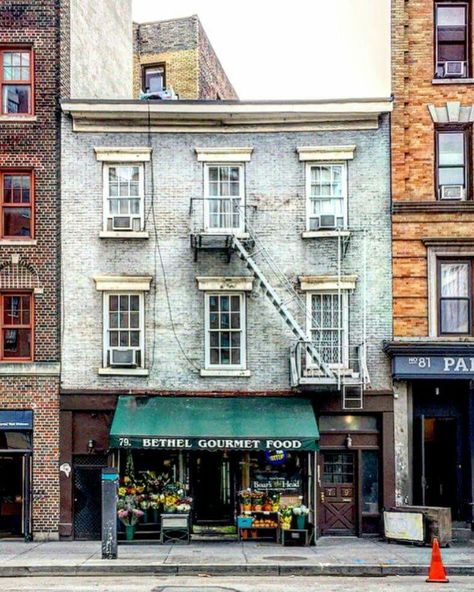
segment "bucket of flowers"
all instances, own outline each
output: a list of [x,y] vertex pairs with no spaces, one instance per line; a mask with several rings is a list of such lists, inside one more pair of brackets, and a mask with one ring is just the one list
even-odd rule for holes
[[252,494],[250,489],[247,489],[239,491],[238,496],[239,499],[241,512],[247,512],[251,511],[252,507]]
[[283,530],[290,530],[292,521],[293,513],[293,506],[281,506],[280,511],[280,528]]
[[161,505],[161,499],[159,494],[151,494],[149,500],[149,507],[151,511],[152,515],[152,522],[157,523],[159,522],[159,512]]
[[257,511],[261,511],[262,509],[263,501],[265,496],[263,492],[254,491],[251,495],[252,495],[252,510]]
[[272,493],[270,497],[272,505],[272,511],[277,512],[279,511],[280,507],[281,494],[279,493]]
[[181,513],[188,513],[191,511],[192,503],[192,498],[188,497],[183,497],[179,499],[178,499],[176,503],[176,512]]
[[135,535],[136,524],[143,515],[143,511],[136,507],[136,502],[131,496],[129,499],[125,498],[120,504],[117,514],[120,521],[124,524],[126,533],[126,539],[129,541],[133,540]]
[[301,530],[305,529],[307,517],[309,513],[309,508],[302,504],[301,505],[293,507],[293,513],[296,518],[296,523],[297,529]]

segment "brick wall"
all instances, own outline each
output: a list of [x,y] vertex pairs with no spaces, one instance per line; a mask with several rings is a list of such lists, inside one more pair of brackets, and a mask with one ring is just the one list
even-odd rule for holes
[[199,99],[206,99],[210,100],[217,99],[238,99],[237,94],[219,60],[200,22],[198,20],[198,39],[199,73],[198,83],[199,93]]

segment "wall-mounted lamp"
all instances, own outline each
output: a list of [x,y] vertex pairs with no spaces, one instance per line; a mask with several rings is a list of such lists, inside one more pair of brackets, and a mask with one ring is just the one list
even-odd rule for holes
[[348,449],[352,448],[352,438],[350,434],[347,434],[345,441],[346,445],[346,446]]
[[95,445],[96,443],[94,439],[89,439],[87,445],[88,452],[93,452],[95,448]]
[[439,387],[435,387],[435,395],[438,396],[440,395],[440,389]]

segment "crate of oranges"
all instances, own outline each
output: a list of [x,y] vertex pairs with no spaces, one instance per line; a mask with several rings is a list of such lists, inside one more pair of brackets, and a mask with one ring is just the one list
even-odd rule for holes
[[254,520],[252,524],[252,528],[256,529],[257,528],[269,528],[267,529],[277,528],[278,524],[274,519],[268,518],[259,518]]

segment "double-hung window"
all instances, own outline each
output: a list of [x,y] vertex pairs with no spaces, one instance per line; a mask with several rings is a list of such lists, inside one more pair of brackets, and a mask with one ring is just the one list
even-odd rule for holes
[[104,169],[104,230],[109,231],[132,232],[138,232],[143,229],[144,209],[144,172],[142,164],[105,164]]
[[0,182],[1,226],[0,237],[4,239],[29,239],[33,237],[33,176],[31,172],[13,171],[0,172]]
[[3,293],[0,295],[1,309],[1,326],[2,334],[0,358],[4,361],[28,361],[32,359],[33,351],[33,297],[31,293]]
[[340,292],[334,291],[326,291],[307,293],[307,308],[309,333],[314,346],[319,352],[323,361],[334,367],[348,367],[348,292],[345,290]]
[[160,92],[164,90],[166,86],[165,81],[165,66],[162,64],[154,64],[152,65],[147,65],[142,67],[142,87],[144,92],[149,93],[155,93]]
[[438,128],[436,131],[436,156],[437,188],[438,198],[442,200],[448,199],[465,200],[470,197],[469,185],[470,181],[469,176],[469,167],[471,148],[470,136],[471,127],[454,127]]
[[2,97],[1,102],[1,114],[6,115],[25,115],[33,113],[33,59],[31,49],[26,48],[0,48],[0,75],[1,93]]
[[470,335],[472,331],[472,260],[459,261],[453,260],[440,260],[438,263],[438,287],[439,335]]
[[232,233],[244,230],[244,215],[245,201],[244,178],[244,166],[237,164],[205,164],[205,206],[204,211],[206,231],[217,233]]
[[143,367],[144,357],[144,310],[143,293],[104,292],[104,367],[111,367],[138,368]]
[[436,2],[435,7],[436,67],[436,76],[439,78],[466,78],[469,74],[469,6],[467,2]]
[[207,369],[245,369],[246,365],[245,312],[245,298],[243,293],[205,293],[205,364]]
[[306,179],[307,189],[307,231],[329,229],[342,228],[346,227],[347,191],[346,164],[325,162],[316,164],[308,163]]

